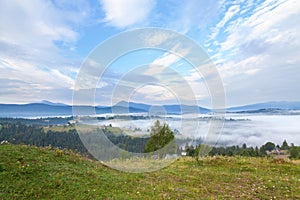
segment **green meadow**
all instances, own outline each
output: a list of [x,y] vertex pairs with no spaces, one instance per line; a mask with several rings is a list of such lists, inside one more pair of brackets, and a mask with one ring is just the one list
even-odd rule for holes
[[0,199],[300,199],[300,160],[288,160],[269,158],[235,157],[206,157],[197,161],[190,157],[182,157],[170,165],[158,171],[146,173],[128,173],[112,169],[98,162],[81,156],[70,151],[51,148],[41,148],[33,146],[4,144],[0,148]]

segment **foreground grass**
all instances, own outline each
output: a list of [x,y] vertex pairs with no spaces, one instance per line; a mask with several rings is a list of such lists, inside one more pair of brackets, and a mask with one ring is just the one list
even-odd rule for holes
[[181,158],[168,167],[156,172],[137,174],[126,173],[110,169],[97,162],[89,160],[73,153],[34,147],[7,145],[0,145],[0,199],[295,199],[300,198],[300,163],[296,162],[263,158],[225,157],[206,158],[197,163],[192,158]]

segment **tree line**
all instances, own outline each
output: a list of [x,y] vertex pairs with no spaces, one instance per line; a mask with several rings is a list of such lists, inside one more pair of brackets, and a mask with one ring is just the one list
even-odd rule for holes
[[[248,147],[245,143],[241,146],[237,145],[229,146],[220,146],[212,147],[208,154],[210,156],[215,156],[219,155],[224,156],[238,156],[257,157],[261,157],[268,156],[276,154],[280,155],[281,154],[289,155],[289,158],[296,159],[300,159],[300,147],[293,144],[289,145],[288,144],[286,140],[284,140],[282,144],[283,145],[277,145],[272,142],[267,142],[263,145],[261,147],[255,146],[257,147]],[[199,150],[200,152],[202,147],[203,149],[203,144],[200,144],[195,147],[191,145],[186,144],[185,148],[180,150],[186,152],[186,155],[189,156],[195,157],[199,155]]]
[[[13,123],[8,122],[0,124],[0,141],[6,141],[13,144],[20,144],[33,145],[37,146],[42,147],[50,146],[55,147],[62,149],[69,149],[75,152],[83,154],[88,154],[87,150],[83,144],[75,128],[72,128],[65,131],[57,131],[51,130],[45,131],[43,126],[33,124],[31,125],[26,124],[19,122]],[[107,129],[102,130],[109,140],[114,144],[127,151],[140,153],[144,151],[147,142],[150,138],[136,138],[132,136],[121,134],[116,134]]]
[[[74,126],[68,125],[64,125],[74,127],[63,131],[49,130],[45,132],[44,126],[35,124],[41,120],[33,120],[34,123],[29,123],[29,120],[17,121],[17,119],[2,119],[0,122],[0,141],[7,141],[13,144],[24,144],[44,147],[49,146],[65,149],[69,149],[82,154],[89,155],[88,151],[83,144]],[[163,124],[158,121],[156,121],[154,125],[151,127],[150,136],[149,138],[141,138],[119,133],[117,134],[106,128],[102,129],[103,132],[110,141],[115,145],[129,152],[142,153],[149,153],[157,151],[164,148],[167,145],[171,146],[164,152],[160,152],[164,155],[171,152],[178,154],[185,152],[187,156],[198,156],[200,151],[205,145],[200,143],[195,146],[187,144],[183,147],[179,148],[176,144],[174,131],[171,130],[167,124]],[[268,156],[268,153],[275,150],[280,151],[285,150],[285,152],[289,154],[290,158],[300,159],[300,147],[295,146],[294,144],[289,145],[285,139],[281,145],[276,145],[270,141],[259,147],[248,147],[245,143],[241,146],[236,145],[230,146],[220,146],[210,147],[209,156],[221,155],[224,156],[244,156],[257,157]],[[55,118],[51,120],[61,122],[63,119]],[[45,122],[43,118],[42,122]]]

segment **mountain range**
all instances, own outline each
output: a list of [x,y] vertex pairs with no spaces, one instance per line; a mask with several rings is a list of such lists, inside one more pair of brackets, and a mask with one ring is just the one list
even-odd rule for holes
[[[116,114],[137,113],[149,113],[154,115],[159,114],[179,114],[196,113],[200,113],[204,114],[212,112],[212,110],[202,107],[198,106],[184,105],[164,105],[160,106],[141,103],[129,102],[122,101],[112,106],[75,106],[76,110],[78,110],[83,113],[84,110],[95,110],[96,114],[108,114],[112,113]],[[55,103],[48,101],[43,101],[38,103],[20,104],[0,104],[0,117],[36,117],[59,116],[69,116],[73,115],[72,106],[60,103]],[[228,108],[226,112],[252,112],[250,113],[257,112],[277,110],[300,110],[300,102],[289,102],[283,101],[281,102],[269,102],[254,104]]]
[[253,104],[236,107],[232,107],[227,109],[227,111],[232,111],[230,112],[237,111],[246,111],[265,110],[269,110],[273,109],[282,110],[300,110],[300,102],[296,102],[280,101],[271,101],[273,102],[268,102]]

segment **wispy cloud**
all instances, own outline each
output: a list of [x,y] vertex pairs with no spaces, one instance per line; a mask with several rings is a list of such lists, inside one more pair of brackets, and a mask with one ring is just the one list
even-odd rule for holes
[[212,39],[216,37],[218,35],[221,28],[225,28],[224,27],[229,20],[240,11],[240,6],[238,5],[234,5],[230,7],[227,11],[222,19],[216,26],[216,27],[213,28],[211,36],[210,35],[211,39]]
[[[298,54],[300,47],[300,27],[296,19],[300,17],[299,1],[289,0],[291,1],[272,1],[256,2],[240,9],[238,12],[234,12],[235,18],[225,18],[231,20],[226,20],[222,19],[217,25],[224,25],[222,29],[217,29],[219,34],[214,34],[214,39],[210,42],[210,46],[215,48],[213,60],[217,63],[217,65],[224,82],[227,94],[228,101],[234,104],[244,104],[249,101],[254,102],[273,100],[283,100],[300,99],[296,92],[300,89],[296,81],[299,77],[299,70],[297,66],[300,64],[300,60]],[[285,95],[279,95],[278,90]]]
[[125,1],[121,0],[101,0],[102,9],[104,10],[105,14],[105,16],[104,21],[115,27],[122,28],[128,27],[144,21],[148,16],[153,8],[155,4],[155,0],[129,0]]
[[164,55],[156,59],[150,64],[149,64],[148,68],[144,73],[144,74],[148,74],[153,75],[161,73],[165,68],[169,67],[173,64],[177,62],[182,58],[174,54],[169,53],[165,53]]

